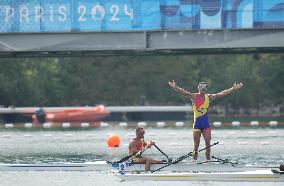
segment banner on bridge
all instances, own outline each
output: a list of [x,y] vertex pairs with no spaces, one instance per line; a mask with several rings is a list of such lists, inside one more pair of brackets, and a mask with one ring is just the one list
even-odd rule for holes
[[0,0],[0,33],[13,32],[85,32],[93,31],[97,32],[112,31],[159,30],[175,30],[208,29],[248,29],[271,28],[284,28],[284,0],[71,0]]

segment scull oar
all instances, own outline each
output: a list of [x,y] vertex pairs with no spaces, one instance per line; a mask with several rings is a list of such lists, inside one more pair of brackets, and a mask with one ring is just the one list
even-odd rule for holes
[[107,162],[110,163],[122,163],[126,161],[131,161],[136,157],[143,154],[145,151],[145,150],[149,148],[150,147],[146,146],[145,147],[136,153],[137,154],[132,155],[130,154],[126,156],[121,159],[114,162]]
[[231,162],[227,159],[223,159],[213,156],[210,157],[217,160],[217,161],[222,163],[223,164],[232,164],[230,165],[234,166],[239,163],[235,162]]
[[[155,170],[151,171],[151,173],[153,173],[160,170],[173,164],[175,164],[182,161],[183,160],[189,157],[190,156],[192,156],[193,152],[191,152],[187,154],[182,156],[171,162],[170,162],[166,165],[159,168]],[[207,146],[204,148],[198,151],[199,152],[203,151],[209,148],[218,144],[220,142],[215,142],[215,143],[209,146]]]
[[135,154],[133,155],[127,160],[125,161],[131,161],[138,156],[140,156],[150,147],[148,145],[146,146],[139,151]]
[[158,151],[159,151],[167,158],[168,162],[171,162],[172,160],[172,158],[169,158],[166,153],[161,150],[155,143],[154,145]]
[[119,160],[113,162],[107,161],[107,163],[121,163],[128,160],[132,155],[131,156],[130,154],[126,156]]

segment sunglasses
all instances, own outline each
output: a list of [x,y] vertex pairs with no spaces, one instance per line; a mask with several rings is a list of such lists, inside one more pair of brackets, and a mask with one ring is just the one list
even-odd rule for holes
[[206,91],[207,89],[207,85],[205,84],[200,84],[198,87],[203,90]]

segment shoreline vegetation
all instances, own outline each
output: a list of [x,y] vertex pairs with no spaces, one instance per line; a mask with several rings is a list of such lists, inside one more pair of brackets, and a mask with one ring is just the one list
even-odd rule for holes
[[57,58],[0,58],[0,105],[7,107],[11,105],[18,107],[45,107],[92,106],[100,104],[108,106],[145,105],[180,105],[191,104],[190,100],[176,95],[168,85],[168,81],[175,79],[178,85],[192,92],[196,92],[198,83],[203,80],[209,85],[208,93],[214,93],[231,87],[236,82],[242,82],[244,85],[242,89],[223,99],[212,103],[209,113],[220,117],[243,116],[264,117],[271,116],[283,118],[284,113],[284,54],[242,54],[208,55],[138,56],[121,56]]

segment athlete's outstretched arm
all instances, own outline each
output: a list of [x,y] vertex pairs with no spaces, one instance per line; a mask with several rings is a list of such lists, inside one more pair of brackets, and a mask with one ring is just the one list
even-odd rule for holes
[[176,91],[181,94],[192,99],[194,99],[194,94],[185,90],[184,89],[177,86],[175,82],[175,80],[171,80],[173,81],[169,81],[169,85]]
[[226,90],[223,90],[223,91],[216,94],[210,94],[209,96],[211,100],[219,99],[220,98],[230,94],[239,89],[244,85],[241,83],[237,83],[235,82],[233,86],[230,88]]

